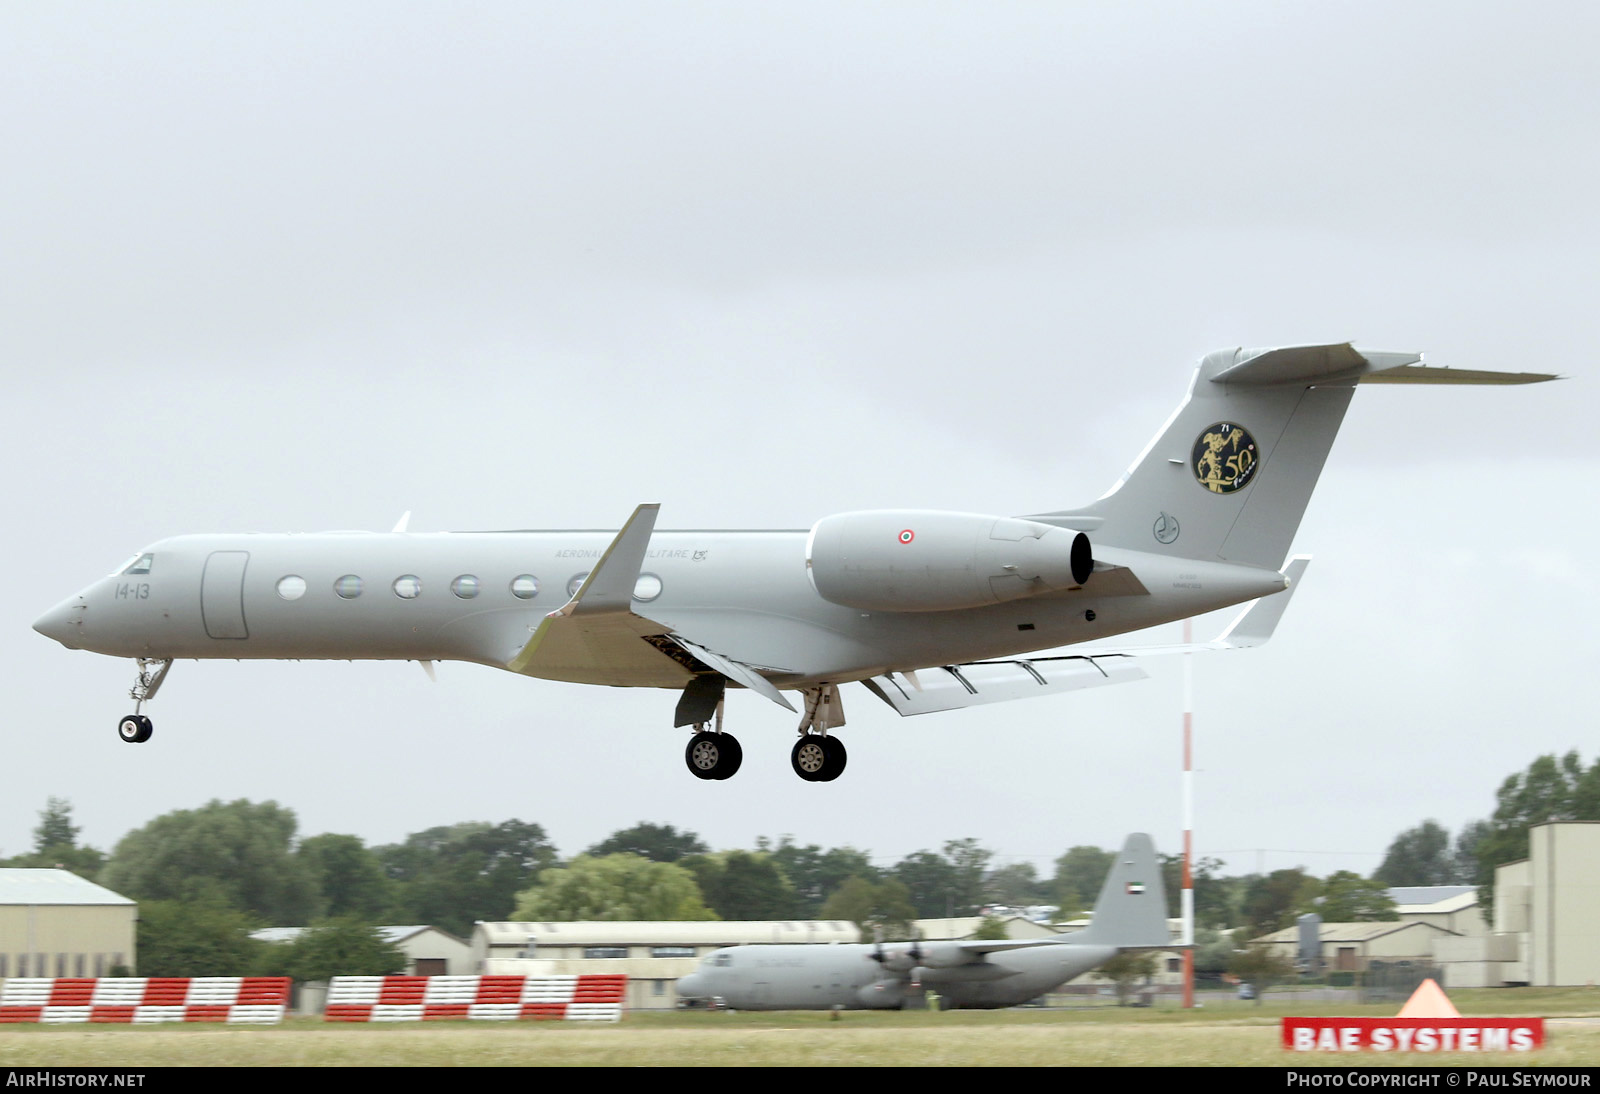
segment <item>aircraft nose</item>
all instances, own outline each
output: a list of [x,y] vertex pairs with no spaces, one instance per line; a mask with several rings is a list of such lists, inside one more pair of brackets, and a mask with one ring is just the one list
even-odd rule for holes
[[699,973],[693,973],[679,978],[676,982],[676,991],[678,996],[684,998],[704,998],[704,979]]
[[69,648],[79,648],[81,644],[81,633],[87,605],[84,596],[78,595],[61,602],[34,622],[33,629]]

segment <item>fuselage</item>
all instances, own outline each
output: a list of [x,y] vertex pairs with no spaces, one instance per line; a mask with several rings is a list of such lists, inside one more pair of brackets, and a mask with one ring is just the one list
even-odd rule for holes
[[[545,617],[566,603],[612,542],[614,532],[586,531],[185,535],[154,543],[123,568],[54,607],[34,627],[68,646],[116,656],[151,658],[463,660],[503,668],[522,650]],[[806,573],[806,531],[658,531],[652,536],[635,590],[633,610],[712,650],[729,651],[783,687],[863,679],[883,672],[1013,655],[1100,639],[1281,591],[1284,581],[1275,571],[1112,550],[1096,552],[1097,563],[1131,567],[1144,586],[1136,593],[1102,580],[1110,595],[1097,595],[1095,574],[1079,589],[956,611],[860,611],[821,598]],[[682,688],[690,673],[669,657],[661,657],[659,671],[632,669],[625,677],[573,672],[555,678],[591,683]]]
[[722,1002],[733,1009],[760,1010],[807,1009],[892,1009],[900,1007],[912,980],[937,993],[949,1007],[986,1008],[1014,1006],[1039,997],[1060,984],[1105,963],[1118,952],[1115,946],[1075,945],[1065,941],[989,955],[949,967],[919,967],[901,974],[887,969],[874,955],[883,951],[872,944],[757,945],[726,948],[705,956],[697,970],[676,983],[680,998]]

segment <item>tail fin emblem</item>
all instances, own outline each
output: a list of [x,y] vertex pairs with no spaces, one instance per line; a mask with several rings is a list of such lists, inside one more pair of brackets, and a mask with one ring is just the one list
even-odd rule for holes
[[1191,464],[1198,481],[1211,492],[1224,494],[1235,492],[1250,483],[1258,463],[1259,452],[1253,438],[1244,428],[1233,423],[1221,422],[1206,429],[1195,444],[1192,453]]

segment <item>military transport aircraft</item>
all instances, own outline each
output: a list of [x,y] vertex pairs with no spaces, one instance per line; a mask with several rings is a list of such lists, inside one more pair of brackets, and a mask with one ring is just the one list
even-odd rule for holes
[[718,1001],[735,1010],[900,1009],[917,986],[935,990],[944,1009],[1010,1007],[1035,998],[1131,949],[1164,949],[1171,946],[1161,871],[1150,836],[1130,835],[1107,875],[1088,928],[1061,937],[1011,941],[925,941],[889,944],[821,944],[749,945],[719,949],[703,958],[697,971],[676,981],[680,999]]
[[37,620],[35,629],[68,647],[136,659],[135,711],[118,724],[123,741],[146,742],[153,726],[143,711],[180,658],[385,659],[469,661],[549,680],[678,690],[674,725],[693,729],[684,758],[701,779],[726,779],[739,769],[743,749],[723,725],[723,695],[730,682],[795,712],[784,692],[798,692],[804,704],[790,763],[802,780],[831,781],[845,768],[839,685],[856,681],[904,716],[1141,679],[1135,649],[1097,646],[1039,655],[1266,597],[1207,647],[1254,646],[1268,637],[1305,562],[1284,558],[1357,383],[1504,384],[1547,380],[1551,375],[1426,368],[1417,355],[1363,351],[1339,345],[1216,351],[1200,361],[1185,400],[1118,483],[1087,507],[1023,517],[921,510],[857,511],[826,516],[807,530],[655,531],[658,505],[640,505],[621,530],[435,533],[366,533],[186,535],[159,541]]

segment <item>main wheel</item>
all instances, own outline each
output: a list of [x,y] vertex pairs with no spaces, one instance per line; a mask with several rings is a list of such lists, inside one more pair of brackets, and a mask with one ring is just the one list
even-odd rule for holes
[[734,738],[727,734],[700,732],[692,737],[686,749],[685,760],[690,772],[698,778],[706,780],[721,780],[731,777],[738,769],[742,762],[742,749]]
[[845,746],[837,737],[825,736],[820,738],[826,757],[822,770],[814,777],[816,781],[833,781],[843,772],[847,759]]
[[742,763],[742,747],[736,738],[726,733],[715,734],[724,755],[717,768],[714,778],[718,780],[726,780],[736,774]]
[[118,731],[119,736],[125,743],[142,743],[150,739],[153,733],[153,724],[148,717],[138,714],[133,714],[125,717],[119,722]]
[[805,781],[817,781],[822,780],[828,759],[828,751],[823,742],[828,739],[807,733],[798,740],[791,753],[791,764],[796,774]]

